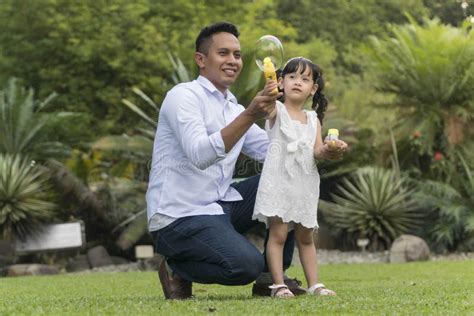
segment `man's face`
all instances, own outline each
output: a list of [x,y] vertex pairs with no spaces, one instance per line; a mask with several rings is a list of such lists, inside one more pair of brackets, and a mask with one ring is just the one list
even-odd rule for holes
[[195,56],[196,61],[200,69],[200,73],[214,84],[217,89],[223,93],[235,82],[242,68],[243,63],[241,58],[240,41],[233,35],[226,32],[214,33],[208,50],[207,55],[197,52]]

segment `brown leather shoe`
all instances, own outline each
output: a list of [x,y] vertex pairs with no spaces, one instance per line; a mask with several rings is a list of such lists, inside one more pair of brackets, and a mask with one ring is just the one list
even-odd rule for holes
[[[301,281],[300,281],[295,278],[296,279],[285,278],[284,281],[285,285],[287,285],[289,290],[295,295],[299,295],[306,294],[306,289],[300,286],[302,285]],[[252,290],[252,295],[257,296],[271,296],[271,290],[269,287],[273,284],[263,283],[258,283],[256,281],[253,285]]]
[[158,273],[159,277],[162,287],[164,295],[166,299],[173,299],[180,300],[187,299],[192,297],[192,282],[184,280],[177,276],[174,276],[174,278],[171,278],[168,272],[166,265],[166,261],[167,260],[163,259],[160,265]]

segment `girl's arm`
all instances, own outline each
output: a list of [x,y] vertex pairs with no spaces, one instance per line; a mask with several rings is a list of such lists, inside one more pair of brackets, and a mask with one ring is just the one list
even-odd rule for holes
[[321,127],[319,119],[316,119],[317,123],[317,127],[316,138],[314,146],[314,155],[316,159],[324,159],[324,151],[323,147],[324,145],[322,140],[321,131]]
[[277,108],[275,107],[273,110],[266,118],[269,122],[270,129],[271,128],[272,128],[275,122],[277,112]]
[[330,146],[322,141],[321,127],[319,119],[317,119],[317,132],[316,139],[313,152],[314,152],[314,157],[319,160],[324,159],[333,160],[337,160],[342,158],[344,152],[348,144],[340,140],[337,141],[336,146]]

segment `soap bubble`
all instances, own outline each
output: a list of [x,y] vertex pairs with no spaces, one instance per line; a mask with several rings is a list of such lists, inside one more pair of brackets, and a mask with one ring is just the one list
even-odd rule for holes
[[263,71],[263,61],[265,57],[269,57],[273,63],[275,67],[275,69],[279,69],[282,65],[283,59],[283,48],[282,44],[278,38],[274,36],[270,35],[263,36],[257,41],[255,53],[255,60],[258,67]]

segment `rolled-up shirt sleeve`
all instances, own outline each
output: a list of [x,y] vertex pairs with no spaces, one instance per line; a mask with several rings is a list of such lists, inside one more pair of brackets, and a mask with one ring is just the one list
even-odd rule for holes
[[245,139],[242,150],[244,154],[262,163],[265,159],[269,143],[269,139],[267,133],[261,128],[257,125],[253,124],[247,132],[245,136]]
[[190,90],[177,88],[169,92],[163,102],[162,111],[161,115],[166,115],[169,123],[169,125],[180,141],[180,145],[186,157],[190,160],[193,165],[202,170],[206,169],[214,163],[226,157],[224,142],[220,130],[209,133],[205,126],[203,109],[201,109],[199,97]]

